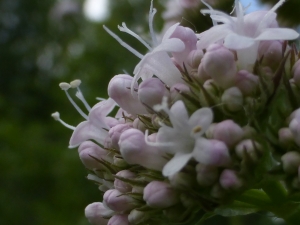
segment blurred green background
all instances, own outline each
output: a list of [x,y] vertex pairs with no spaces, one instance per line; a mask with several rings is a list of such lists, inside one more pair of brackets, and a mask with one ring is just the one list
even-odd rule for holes
[[[95,23],[86,19],[82,12],[83,0],[0,0],[0,140],[0,225],[54,225],[83,225],[88,224],[83,213],[85,206],[93,202],[101,200],[101,195],[96,186],[85,179],[86,172],[79,159],[76,149],[67,149],[69,138],[72,132],[53,120],[50,115],[56,110],[60,112],[62,119],[71,124],[76,125],[83,120],[69,102],[58,86],[61,81],[69,82],[75,79],[82,79],[81,88],[88,102],[92,105],[96,103],[96,97],[107,97],[106,89],[108,83],[112,76],[126,71],[131,72],[138,61],[136,57],[122,47],[102,29],[103,22],[113,31],[118,32],[117,25],[125,21],[128,27],[145,34],[148,30],[147,18],[150,4],[150,0],[110,0],[109,10],[111,15],[106,21]],[[279,11],[281,18],[287,19],[285,24],[294,26],[300,23],[300,17],[296,16],[300,8],[300,0],[291,0]],[[196,13],[185,13],[182,23],[191,27],[199,32],[211,25],[209,19],[201,17],[198,8]],[[162,29],[162,20],[160,14],[164,11],[163,1],[154,1],[155,6],[158,10],[158,14],[155,20],[155,29]],[[127,35],[120,34],[124,40],[141,52],[145,53],[145,48],[135,40]],[[219,6],[230,13],[233,1],[220,1]],[[250,218],[266,220],[267,216],[258,214]],[[241,224],[240,218],[236,218],[227,224]],[[217,218],[214,222],[227,223],[223,218]]]

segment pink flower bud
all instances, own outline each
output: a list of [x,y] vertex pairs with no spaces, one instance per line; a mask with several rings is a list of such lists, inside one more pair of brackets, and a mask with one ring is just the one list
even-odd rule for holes
[[148,217],[147,213],[143,211],[139,211],[135,209],[133,209],[128,216],[128,220],[130,224],[140,224],[148,218]]
[[109,162],[112,162],[112,154],[111,154],[106,150],[103,149],[92,141],[85,141],[79,146],[78,151],[80,159],[86,168],[91,170],[96,169],[101,169],[104,167],[95,159],[99,159],[99,160],[103,159]]
[[292,144],[293,142],[294,144],[294,138],[293,134],[289,128],[282,128],[278,131],[279,141],[282,146],[288,146]]
[[177,64],[182,68],[183,68],[183,62],[187,68],[189,65],[187,64],[186,60],[189,54],[192,50],[196,50],[197,38],[194,31],[187,27],[179,26],[178,25],[170,38],[177,38],[184,42],[185,47],[184,51],[180,52],[173,52],[172,54]]
[[135,120],[134,118],[133,125],[132,123],[133,128],[137,129],[143,132],[145,132],[146,128],[147,129],[144,123],[138,118],[136,118]]
[[226,108],[230,111],[233,112],[241,110],[243,107],[243,95],[239,88],[235,87],[228,88],[230,89],[225,90],[221,98],[222,102],[223,103],[224,103]]
[[170,182],[171,186],[177,189],[187,190],[185,189],[191,187],[195,184],[194,177],[194,176],[188,173],[182,172],[178,172],[174,174],[168,177],[168,178]]
[[128,216],[127,214],[119,214],[112,216],[108,222],[108,224],[106,225],[129,225]]
[[235,151],[237,155],[240,159],[243,159],[246,153],[253,161],[257,161],[258,159],[258,153],[257,151],[261,150],[261,145],[258,143],[252,140],[248,139],[242,141],[235,146]]
[[172,102],[175,102],[179,100],[183,100],[185,98],[180,94],[183,93],[190,93],[190,89],[187,85],[180,83],[173,85],[170,90],[170,97]]
[[223,142],[230,148],[231,148],[238,142],[242,139],[243,135],[243,129],[237,124],[234,121],[230,120],[226,120],[219,123],[218,123],[214,126],[213,135],[213,139],[215,139],[219,140]]
[[253,74],[246,70],[241,70],[237,73],[236,77],[235,86],[239,88],[242,93],[247,96],[252,94],[256,91],[258,86],[259,80],[258,76],[253,75]]
[[294,65],[292,69],[293,78],[295,83],[299,88],[300,86],[300,60],[298,60]]
[[244,136],[242,137],[245,138],[250,138],[252,137],[257,133],[255,129],[252,127],[248,125],[245,125],[247,126],[242,127]]
[[153,106],[161,103],[164,96],[169,96],[169,92],[166,88],[162,81],[157,78],[148,78],[141,83],[138,90],[138,97],[141,103],[145,104],[147,109],[147,107],[152,108],[148,110],[151,114],[152,110]]
[[291,131],[294,137],[294,140],[299,147],[300,145],[300,116],[296,115],[294,119],[293,118],[289,124],[289,128]]
[[243,184],[241,180],[238,176],[236,171],[228,169],[224,169],[226,170],[223,170],[220,176],[220,181],[219,179],[221,186],[225,189],[232,189],[234,190],[239,188],[242,187]]
[[152,181],[145,187],[144,191],[144,195],[143,197],[146,202],[150,207],[157,208],[167,208],[171,206],[176,204],[179,200],[179,197],[176,191],[172,189],[172,187],[167,183],[159,181]]
[[[123,109],[128,113],[134,115],[139,114],[143,114],[147,113],[147,112],[144,106],[138,101],[137,100],[137,95],[135,91],[133,96],[130,89],[133,78],[133,77],[124,74],[122,75],[117,75],[112,78],[108,86],[108,95]],[[137,88],[137,84],[136,86],[133,88]]]
[[114,213],[112,210],[105,208],[105,206],[100,202],[95,202],[93,203],[88,205],[85,209],[85,216],[92,225],[107,225],[108,221],[108,217],[109,219],[113,214]]
[[290,173],[291,174],[296,173],[298,172],[298,168],[300,165],[300,153],[299,153],[295,151],[291,151],[286,153],[281,157],[283,169],[286,173]]
[[205,53],[203,58],[201,62],[202,65],[203,63],[203,68],[204,72],[216,82],[216,84],[224,89],[228,88],[234,85],[236,73],[237,71],[237,67],[234,54],[229,50],[221,45],[217,44],[212,44],[207,48],[207,52]]
[[130,164],[138,164],[147,168],[155,170],[162,170],[163,166],[166,164],[167,160],[163,156],[161,151],[157,148],[152,146],[148,146],[145,141],[145,137],[143,133],[136,129],[129,129],[121,134],[119,143],[120,149],[121,154],[126,161]]
[[263,57],[262,64],[263,66],[267,66],[271,68],[275,72],[280,63],[283,57],[282,49],[283,49],[282,45],[282,41],[276,40],[272,40],[270,41],[261,41],[259,45],[258,51],[258,55],[259,59],[262,57]]
[[132,128],[131,124],[117,124],[117,125],[113,127],[109,130],[109,134],[108,132],[110,139],[111,137],[111,147],[115,149],[119,150],[119,146],[118,144],[120,136],[124,131],[129,129]]
[[202,138],[198,138],[196,141],[193,153],[193,158],[194,156],[195,160],[204,165],[211,166],[224,166],[228,165],[231,161],[229,151],[227,147],[222,141],[210,139],[210,140]]
[[203,83],[208,80],[213,78],[204,70],[204,64],[202,63],[200,63],[199,67],[198,65],[198,69],[197,73],[192,73],[191,75],[197,80],[201,83]]
[[197,181],[200,186],[204,186],[204,187],[213,185],[218,179],[219,174],[218,169],[217,167],[209,166],[198,163],[196,167],[197,177]]
[[[114,188],[123,193],[131,192],[132,188],[133,187],[129,184],[116,178],[115,177],[114,184]],[[117,176],[130,179],[131,178],[135,178],[136,176],[136,174],[128,170],[124,170],[120,171],[116,174]]]
[[115,189],[110,189],[104,193],[103,200],[105,204],[106,205],[112,210],[118,212],[127,212],[136,207],[137,206],[137,202],[131,197],[122,193],[119,191]]
[[202,50],[200,49],[198,50],[194,50],[189,53],[187,60],[188,65],[193,68],[198,68],[202,59],[204,54]]

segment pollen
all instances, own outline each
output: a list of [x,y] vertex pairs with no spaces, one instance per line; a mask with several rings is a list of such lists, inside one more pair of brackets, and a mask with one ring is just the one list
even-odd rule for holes
[[193,133],[199,133],[202,129],[202,127],[201,126],[197,126],[193,128]]

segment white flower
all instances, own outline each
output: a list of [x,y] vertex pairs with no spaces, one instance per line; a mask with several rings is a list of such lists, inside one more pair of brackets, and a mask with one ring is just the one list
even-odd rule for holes
[[153,26],[152,24],[154,16],[157,10],[153,8],[153,3],[151,2],[150,12],[149,19],[149,27],[152,40],[152,47],[147,43],[138,35],[126,27],[126,23],[122,23],[122,26],[119,26],[119,30],[127,33],[131,35],[137,39],[148,48],[149,52],[147,54],[143,55],[124,42],[115,34],[107,28],[108,27],[103,26],[106,31],[119,42],[122,46],[126,48],[142,60],[135,66],[134,73],[134,78],[132,82],[131,89],[133,93],[133,86],[138,80],[140,78],[144,79],[149,78],[155,75],[165,83],[170,86],[171,86],[177,83],[182,83],[181,74],[180,72],[174,64],[168,54],[170,52],[181,52],[185,49],[185,45],[181,39],[177,38],[170,38],[175,30],[179,25],[179,23],[175,24],[168,29],[164,35],[160,43],[158,43],[157,39],[153,30]]
[[168,109],[167,100],[165,97],[161,105],[157,105],[153,108],[158,111],[163,110],[168,114],[173,127],[171,127],[164,125],[159,129],[157,136],[157,143],[149,142],[146,142],[151,145],[155,145],[159,147],[166,152],[174,155],[172,159],[164,166],[163,171],[163,176],[170,176],[180,171],[187,163],[190,159],[196,155],[199,155],[199,151],[203,150],[196,145],[196,141],[205,141],[207,140],[201,137],[211,124],[213,120],[213,111],[209,108],[202,108],[196,111],[189,117],[188,113],[183,102],[178,100],[170,109]]
[[198,45],[201,48],[205,48],[210,44],[221,41],[224,41],[224,46],[230,49],[236,50],[237,52],[240,69],[246,69],[255,63],[257,56],[258,48],[260,41],[267,40],[294,40],[300,35],[294,30],[286,28],[279,28],[276,19],[276,14],[275,12],[286,0],[281,0],[269,11],[257,11],[244,16],[244,10],[239,0],[235,0],[235,7],[236,17],[232,17],[222,12],[212,9],[212,8],[200,11],[204,14],[210,14],[212,20],[214,25],[212,28],[198,35],[200,39]]
[[70,139],[69,148],[73,148],[78,146],[84,141],[92,139],[99,143],[103,145],[104,141],[108,134],[108,131],[111,126],[111,122],[114,126],[117,122],[118,124],[117,120],[111,117],[106,116],[113,110],[116,105],[115,101],[109,98],[98,103],[90,110],[87,120],[80,123],[75,129]]

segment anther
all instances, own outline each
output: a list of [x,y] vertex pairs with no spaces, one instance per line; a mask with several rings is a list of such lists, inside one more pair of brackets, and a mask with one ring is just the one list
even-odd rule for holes
[[59,112],[54,112],[56,113],[52,113],[51,115],[54,119],[55,120],[59,122],[64,126],[68,128],[68,129],[75,130],[75,127],[68,124],[62,120],[61,121]]
[[59,86],[62,90],[67,91],[71,86],[71,85],[65,82],[63,82],[59,84]]
[[76,88],[80,86],[81,82],[81,80],[77,79],[71,82],[70,83],[70,87],[72,88]]

